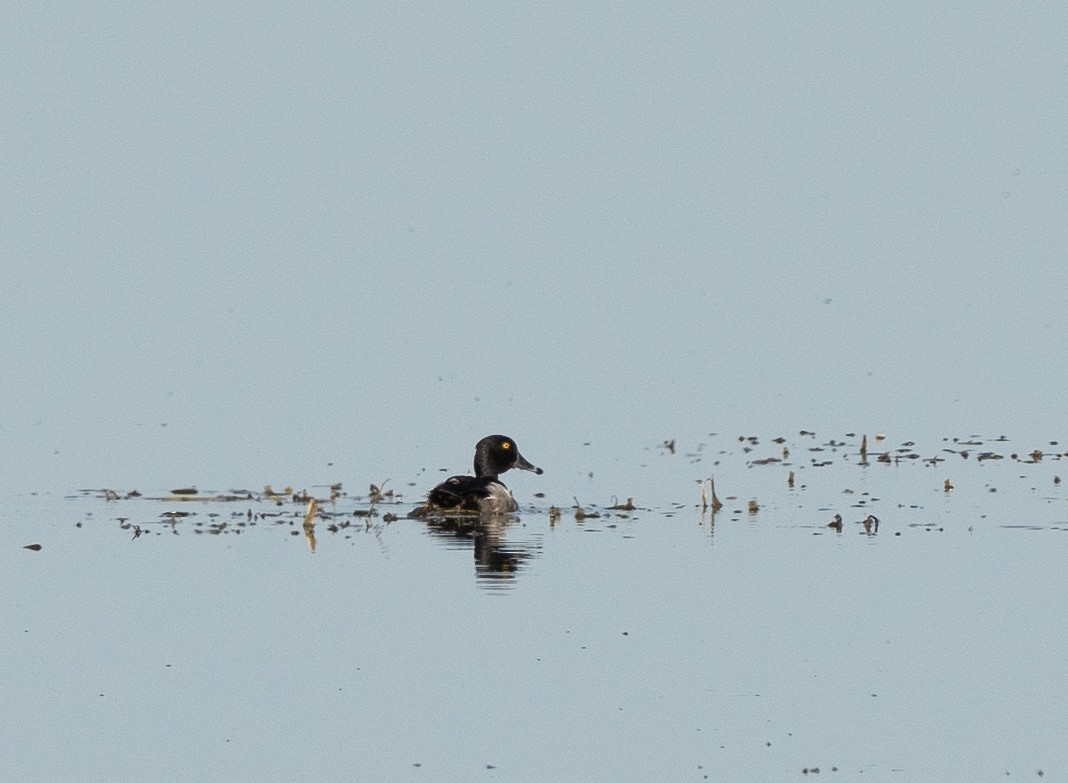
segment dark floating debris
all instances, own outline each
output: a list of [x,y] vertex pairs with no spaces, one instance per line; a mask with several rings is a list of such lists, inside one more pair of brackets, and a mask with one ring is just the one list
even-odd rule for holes
[[595,511],[587,511],[575,498],[574,515],[575,520],[580,522],[589,519],[593,519],[602,518],[602,513]]
[[23,548],[31,551],[38,552],[42,550],[43,548],[41,544],[35,544],[25,545]]
[[372,483],[369,488],[369,500],[372,504],[388,502],[394,499],[394,490],[385,490],[385,486],[389,479],[383,481],[380,487]]
[[[163,502],[173,509],[184,507],[193,511],[170,510],[158,515],[158,505],[146,519],[124,506],[122,516],[111,516],[134,538],[164,534],[233,535],[260,524],[271,530],[280,525],[289,535],[305,537],[311,553],[316,551],[316,535],[339,534],[347,538],[358,532],[380,533],[386,525],[403,518],[420,516],[406,508],[386,513],[382,505],[402,505],[403,494],[388,487],[388,480],[369,484],[366,497],[346,496],[340,483],[316,485],[314,492],[287,486],[278,491],[266,484],[262,492],[237,489],[225,493],[188,486],[171,490],[169,495],[143,498],[139,491],[124,492],[111,489],[82,489],[77,491],[115,504],[140,499],[133,507],[145,508],[144,501]],[[776,455],[747,459],[763,444],[756,435],[740,435],[732,449],[718,451],[718,455],[732,455],[747,467],[785,468],[788,489],[802,493],[791,497],[799,500],[820,487],[814,475],[805,480],[803,471],[830,467],[836,471],[857,465],[858,447],[861,466],[870,460],[902,470],[911,461],[938,469],[952,454],[978,462],[1003,461],[1025,479],[1024,465],[1046,465],[1068,457],[1055,449],[1057,442],[1052,440],[1049,447],[1012,449],[1003,445],[1004,452],[983,449],[1007,438],[945,438],[934,456],[919,453],[914,440],[892,445],[881,433],[825,438],[805,429],[802,439],[791,443],[784,437],[763,440],[775,444]],[[577,523],[604,517],[608,521],[585,528],[592,533],[616,527],[612,520],[649,510],[636,506],[632,496],[621,502],[613,496],[608,506],[582,506],[577,499],[571,508]],[[782,498],[741,500],[748,495],[765,495],[768,491],[763,483],[727,497],[732,503],[731,518],[774,513],[760,506],[776,509]],[[996,478],[977,483],[972,476],[948,478],[944,475],[942,489],[948,499],[952,492],[997,492]],[[525,510],[547,515],[550,527],[560,524],[569,506],[552,502],[551,493],[534,493],[535,505]],[[716,493],[713,478],[700,479],[700,511],[717,513],[724,505]],[[878,498],[860,488],[843,492],[851,497],[849,508],[879,510]],[[878,533],[880,521],[873,513],[850,526],[871,537]],[[476,537],[486,535],[476,519],[454,521],[454,525]],[[699,463],[713,452],[703,443],[686,456]],[[667,517],[688,507],[684,502],[664,505],[660,510]],[[821,528],[843,532],[844,523],[839,513]],[[913,526],[908,519],[898,519],[897,530],[884,535],[899,536]],[[665,452],[680,454],[675,438],[661,442]],[[883,469],[867,468],[863,473],[871,484]],[[228,513],[214,503],[238,502],[240,507]],[[809,459],[790,461],[791,451],[804,455],[808,449]],[[1051,476],[1053,487],[1062,486],[1060,474]],[[1061,489],[1049,492],[1048,502],[1060,497]],[[924,507],[897,502],[898,509]],[[1048,473],[1042,471],[1041,481],[1050,487]],[[943,530],[932,525],[922,525],[923,530]],[[961,490],[954,490],[957,479],[963,481]],[[40,551],[40,545],[30,545],[27,550]],[[720,466],[722,456],[711,457]],[[777,471],[770,480],[780,481]],[[1037,478],[1031,492],[1038,491]]]

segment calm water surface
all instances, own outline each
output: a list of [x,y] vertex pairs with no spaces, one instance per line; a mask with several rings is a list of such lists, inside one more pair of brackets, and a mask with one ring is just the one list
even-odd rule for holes
[[[372,505],[355,491],[323,505],[312,552],[303,526],[304,504],[263,499],[192,501],[149,496],[108,501],[97,491],[7,497],[2,512],[5,751],[0,769],[11,780],[581,779],[780,780],[836,771],[841,779],[982,780],[1068,774],[1068,686],[1060,660],[1068,635],[1068,613],[1060,599],[1068,540],[1068,505],[1055,445],[1036,463],[1010,443],[984,439],[966,458],[941,450],[966,448],[938,440],[904,449],[901,461],[858,465],[858,439],[794,436],[783,444],[706,436],[702,456],[657,445],[632,470],[635,511],[609,511],[610,498],[584,506],[585,519],[576,519],[571,498],[534,497],[538,477],[520,474],[511,482],[524,510],[482,542],[403,517],[414,499]],[[713,518],[701,509],[697,479],[714,467],[724,508]],[[685,497],[662,492],[671,475],[688,485]],[[787,447],[787,463],[753,464]],[[877,533],[859,523],[871,512],[881,519]],[[845,519],[841,534],[826,526],[836,512]],[[977,461],[987,449],[1003,458]]]
[[[970,2],[764,6],[747,3],[578,3],[553,8],[494,3],[222,6],[24,3],[2,15],[3,110],[0,114],[0,595],[0,781],[178,781],[757,780],[941,780],[1068,779],[1066,547],[1064,367],[1068,366],[1068,134],[1068,5]],[[494,431],[509,434],[545,475],[507,474],[523,511],[477,539],[404,518],[433,483],[469,467],[474,441]],[[301,503],[263,497],[266,483],[323,499],[312,552]],[[700,481],[712,477],[724,506],[713,519],[701,509]],[[370,483],[395,495],[369,512]],[[170,499],[171,490],[196,486],[201,500]]]

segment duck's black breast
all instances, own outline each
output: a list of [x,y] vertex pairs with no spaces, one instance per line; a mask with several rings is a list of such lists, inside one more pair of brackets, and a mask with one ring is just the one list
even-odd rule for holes
[[493,494],[493,485],[504,486],[495,476],[453,476],[435,487],[430,492],[427,499],[429,504],[436,508],[444,510],[455,510],[480,511],[480,502]]

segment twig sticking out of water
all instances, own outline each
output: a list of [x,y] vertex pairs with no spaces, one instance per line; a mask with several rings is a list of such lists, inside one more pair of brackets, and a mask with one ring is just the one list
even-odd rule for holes
[[303,522],[303,528],[309,547],[311,553],[315,554],[316,542],[314,529],[315,527],[315,519],[317,511],[317,502],[314,498],[308,500],[305,514]]
[[[701,481],[701,496],[702,511],[707,510],[710,506],[713,512],[715,512],[721,509],[723,505],[716,495],[713,477]],[[711,492],[706,496],[705,487],[706,481],[709,486]],[[712,501],[709,502],[709,495]]]

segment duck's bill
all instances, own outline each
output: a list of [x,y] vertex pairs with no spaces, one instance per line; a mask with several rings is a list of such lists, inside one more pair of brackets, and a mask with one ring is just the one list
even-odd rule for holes
[[544,472],[541,468],[534,465],[525,459],[521,454],[517,454],[517,461],[515,467],[521,469],[533,472],[536,474],[540,475]]

